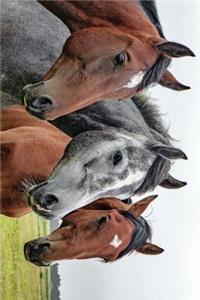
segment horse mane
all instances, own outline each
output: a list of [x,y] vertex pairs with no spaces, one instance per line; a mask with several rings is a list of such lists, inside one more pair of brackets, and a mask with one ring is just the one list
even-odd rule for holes
[[[156,82],[158,82],[164,72],[168,67],[171,61],[171,59],[163,56],[161,55],[157,60],[155,64],[148,70],[144,76],[142,81],[139,85],[138,89],[143,89],[148,86]],[[160,36],[160,37],[165,38],[161,24],[159,19],[156,5],[154,0],[139,0],[140,4],[151,22],[156,28]]]
[[156,84],[161,78],[164,73],[170,64],[171,60],[171,59],[167,57],[160,55],[155,64],[146,72],[141,82],[138,87],[138,90],[142,90],[149,86],[149,85]]
[[[116,260],[120,259],[125,256],[132,253],[133,251],[138,249],[142,247],[147,241],[151,241],[152,235],[152,230],[148,222],[142,217],[137,218],[129,212],[127,211],[121,211],[120,213],[128,219],[135,225],[136,225],[136,232],[133,233],[131,240],[128,246],[121,252],[120,253],[116,259]],[[139,236],[137,238],[137,234],[140,230]]]
[[156,28],[161,37],[165,38],[164,35],[163,31],[159,18],[156,5],[154,0],[139,0],[140,4],[148,17],[153,24]]
[[169,130],[164,127],[163,123],[159,109],[157,105],[151,102],[150,98],[147,95],[143,94],[141,95],[137,95],[131,98],[131,99],[136,106],[140,112],[144,120],[148,126],[153,136],[157,141],[162,143],[166,145],[170,145],[170,141],[174,139],[169,135],[168,131]]
[[[162,120],[161,115],[157,106],[148,100],[150,99],[145,95],[140,95],[132,98],[132,100],[137,107],[150,129],[151,132],[155,140],[166,145],[170,145],[170,142],[173,138],[168,134],[168,130],[164,126]],[[170,161],[162,157],[157,157],[156,159],[150,168],[142,184],[138,188],[135,192],[135,194],[141,194],[146,192],[152,190],[164,180],[170,169],[171,165]]]
[[166,177],[169,171],[171,166],[171,162],[168,160],[162,157],[157,157],[152,165],[148,171],[148,172],[143,182],[138,188],[135,192],[134,194],[142,194],[155,189],[157,185],[159,185]]
[[[135,226],[136,224],[136,229],[133,234],[131,238],[131,240],[128,245],[124,250],[120,252],[118,256],[115,260],[115,261],[118,260],[127,255],[129,255],[136,250],[142,247],[146,242],[150,242],[152,237],[152,230],[148,222],[142,217],[137,218],[132,214],[128,211],[122,210],[119,212],[125,217],[131,221]],[[111,261],[104,259],[104,262],[113,262]]]

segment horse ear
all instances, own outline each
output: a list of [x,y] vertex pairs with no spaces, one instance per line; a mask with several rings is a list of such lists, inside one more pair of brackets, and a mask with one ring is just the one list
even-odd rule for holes
[[131,207],[127,210],[136,217],[138,218],[145,210],[152,201],[156,198],[157,198],[158,195],[151,195],[153,196],[149,196],[131,205]]
[[185,85],[184,85],[177,80],[167,69],[163,74],[159,81],[158,82],[160,85],[177,91],[187,90],[191,88],[190,87]]
[[161,252],[165,252],[163,251],[165,250],[160,247],[154,244],[147,242],[142,246],[142,247],[136,250],[137,252],[148,255],[157,255],[163,253]]
[[177,148],[163,145],[155,145],[152,147],[152,151],[158,155],[166,159],[183,159],[187,160],[187,157],[185,153],[181,150]]
[[155,47],[159,52],[165,56],[167,56],[171,58],[175,58],[179,57],[190,56],[194,57],[195,55],[192,51],[192,50],[185,46],[179,43],[167,41],[163,41],[161,42],[156,44]]
[[178,180],[174,178],[169,174],[167,176],[159,185],[165,188],[170,189],[175,189],[180,188],[186,185],[187,185],[187,183],[183,181]]

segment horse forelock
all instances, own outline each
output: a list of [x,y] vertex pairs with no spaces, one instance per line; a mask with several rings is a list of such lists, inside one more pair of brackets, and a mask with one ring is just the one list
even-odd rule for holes
[[145,73],[141,82],[138,86],[137,88],[138,90],[142,90],[149,86],[150,85],[155,83],[159,81],[163,74],[166,70],[170,64],[171,60],[170,58],[166,57],[162,56],[159,56],[155,64]]
[[[138,90],[143,89],[156,82],[158,82],[162,75],[169,65],[171,61],[171,59],[163,56],[161,55],[157,60],[155,64],[146,72],[141,82],[138,87]],[[161,38],[165,38],[161,24],[159,18],[156,5],[154,0],[149,0],[147,1],[143,0],[139,0],[140,4],[146,14],[151,22],[156,28]]]
[[145,178],[141,185],[139,186],[135,192],[135,194],[140,194],[145,193],[148,191],[154,190],[156,186],[160,184],[166,177],[169,171],[171,164],[171,162],[161,157],[157,157],[152,165],[149,169]]

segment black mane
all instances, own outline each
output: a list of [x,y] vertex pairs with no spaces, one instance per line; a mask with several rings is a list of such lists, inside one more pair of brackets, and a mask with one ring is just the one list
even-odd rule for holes
[[143,182],[135,192],[135,194],[142,194],[148,192],[146,191],[151,191],[155,189],[155,187],[161,183],[166,177],[170,169],[171,163],[170,161],[166,159],[158,156],[150,168]]
[[[144,76],[142,81],[139,85],[138,89],[143,89],[154,83],[159,81],[162,75],[169,65],[171,61],[171,59],[163,56],[161,55],[153,66],[148,70]],[[152,23],[156,28],[161,38],[165,38],[161,24],[159,19],[156,5],[154,0],[140,0],[140,4],[142,7],[144,11]]]
[[171,60],[171,59],[162,55],[160,55],[156,62],[145,74],[141,82],[138,86],[138,90],[144,89],[150,85],[154,83],[159,82],[163,74],[166,70],[170,64]]
[[116,259],[116,260],[120,259],[125,256],[132,253],[133,251],[138,249],[142,247],[147,241],[151,241],[152,234],[152,230],[150,226],[146,220],[142,217],[137,218],[132,214],[128,211],[120,211],[121,214],[132,222],[136,227],[136,229],[133,234],[130,242],[128,246],[122,251],[120,253]]
[[162,38],[165,38],[161,24],[159,18],[156,5],[154,0],[140,0],[140,4],[148,17],[153,24],[156,28],[158,32]]

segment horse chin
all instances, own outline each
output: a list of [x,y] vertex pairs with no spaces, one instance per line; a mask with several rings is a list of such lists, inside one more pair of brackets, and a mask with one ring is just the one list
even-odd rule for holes
[[43,261],[32,261],[27,259],[27,260],[37,266],[42,267],[50,267],[51,265],[51,263],[47,263]]
[[44,113],[38,110],[27,106],[26,109],[27,112],[36,117],[42,120],[46,120],[45,115]]

